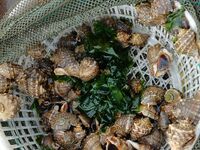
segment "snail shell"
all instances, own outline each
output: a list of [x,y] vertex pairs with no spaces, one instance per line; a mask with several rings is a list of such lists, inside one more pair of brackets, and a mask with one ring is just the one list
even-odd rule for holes
[[41,59],[45,57],[46,52],[44,48],[41,44],[39,44],[35,46],[30,48],[27,50],[27,54],[31,56],[32,57],[37,60],[37,59]]
[[115,146],[118,150],[130,150],[133,148],[131,147],[130,147],[128,143],[127,144],[125,140],[124,142],[124,140],[114,136],[111,136],[107,137],[106,141],[107,139],[107,145],[108,147],[110,143],[111,144]]
[[9,80],[3,76],[1,74],[0,76],[0,93],[6,93],[10,87],[10,80]]
[[159,129],[162,129],[160,130],[165,131],[168,127],[168,126],[170,123],[169,117],[167,115],[163,110],[161,110],[160,115],[158,121],[158,125]]
[[151,105],[147,106],[149,105],[141,105],[140,107],[140,111],[142,114],[142,115],[150,118],[156,120],[158,119],[158,113],[155,108],[155,107]]
[[19,97],[8,94],[0,94],[0,119],[4,121],[14,118],[19,111],[20,109],[20,102],[21,104]]
[[136,118],[136,120],[135,118],[132,126],[131,134],[131,138],[134,140],[140,139],[139,138],[150,133],[153,127],[152,123],[151,123],[149,118]]
[[164,98],[164,96],[165,90],[160,87],[154,86],[149,86],[151,87],[147,87],[142,95],[141,104],[146,105],[156,105],[161,102]]
[[149,36],[145,34],[135,33],[134,32],[131,36],[130,40],[129,41],[130,44],[134,46],[144,46],[147,41]]
[[167,139],[167,141],[170,146],[172,150],[179,150],[186,149],[187,146],[192,144],[193,141],[194,143],[195,137],[195,127],[186,121],[185,120],[177,123],[170,124],[168,129],[166,133]]
[[172,88],[173,89],[168,89],[165,93],[164,97],[166,102],[170,103],[174,103],[181,100],[183,96],[181,92],[177,90]]
[[54,88],[57,94],[65,99],[67,99],[68,94],[72,87],[70,83],[66,82],[62,82],[56,81],[54,83]]
[[91,133],[89,136],[88,135],[84,141],[83,146],[83,150],[103,150],[102,146],[101,148],[100,140],[100,136],[96,133]]
[[127,47],[130,45],[128,45],[130,37],[132,36],[124,31],[118,31],[117,34],[117,40],[121,43],[123,47]]

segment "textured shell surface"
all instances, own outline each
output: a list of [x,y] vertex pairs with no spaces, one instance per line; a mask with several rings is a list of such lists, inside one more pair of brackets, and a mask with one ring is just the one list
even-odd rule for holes
[[144,46],[147,41],[149,36],[145,34],[135,33],[134,32],[131,36],[130,40],[129,41],[130,44],[134,46]]
[[60,113],[58,113],[55,115],[55,119],[54,117],[51,121],[50,119],[51,128],[54,130],[66,130],[70,129],[71,126],[76,126],[80,124],[79,119],[76,117],[77,116],[70,113],[64,112]]
[[1,75],[9,79],[15,79],[19,74],[19,73],[23,71],[22,67],[19,65],[7,62],[7,63],[0,64],[0,75]]
[[186,55],[193,56],[195,58],[199,58],[199,50],[196,40],[196,36],[194,31],[191,30],[193,29],[179,29],[179,32],[177,36],[178,40],[177,40],[174,45],[175,47],[175,51],[176,49],[177,53],[184,54],[188,54]]
[[181,100],[183,96],[181,92],[176,89],[172,88],[173,89],[168,89],[165,93],[164,97],[166,102],[170,103],[174,103]]
[[147,54],[147,58],[149,65],[151,75],[157,77],[161,76],[168,72],[169,69],[171,65],[173,57],[171,53],[167,52],[169,51],[161,47],[161,45],[159,43],[149,47],[148,50]]
[[55,81],[54,84],[54,88],[57,94],[62,97],[65,98],[67,98],[68,94],[72,87],[71,84],[67,82],[63,82]]
[[96,77],[96,76],[99,72],[99,67],[97,62],[93,59],[89,57],[85,57],[80,63],[80,73],[79,71],[80,79],[82,79],[84,81],[88,81]]
[[141,137],[138,141],[142,142],[140,143],[151,145],[155,150],[159,150],[160,148],[164,143],[164,136],[161,131],[157,129],[153,129],[151,133],[145,136]]
[[156,105],[161,102],[164,98],[164,96],[165,90],[163,88],[155,86],[149,86],[151,87],[147,87],[143,93],[142,95],[141,104],[146,105]]
[[20,109],[21,102],[19,98],[19,97],[8,94],[0,94],[0,119],[4,121],[14,118],[19,111]]
[[131,136],[132,140],[136,140],[143,136],[144,136],[150,133],[153,127],[153,124],[151,123],[149,118],[138,118],[134,119],[134,120],[131,131]]
[[89,136],[88,135],[84,141],[83,146],[83,150],[103,150],[103,148],[101,146],[100,140],[100,136],[96,133],[91,133]]
[[0,76],[0,93],[6,93],[10,87],[11,83],[10,80],[1,75]]
[[140,111],[142,114],[142,115],[150,118],[156,120],[158,119],[158,113],[153,105],[141,105],[140,107]]
[[121,43],[123,47],[128,47],[128,43],[131,36],[131,35],[123,31],[118,31],[117,34],[117,40]]
[[129,140],[125,141],[135,149],[138,150],[153,150],[152,146],[147,144],[142,144]]
[[195,139],[195,127],[188,122],[184,120],[177,123],[170,124],[168,130],[166,131],[167,141],[170,146],[172,150],[180,150],[187,149],[186,147],[190,145],[191,145],[192,141],[193,143]]
[[176,103],[174,107],[173,108],[172,112],[174,116],[178,119],[185,119],[195,124],[197,124],[199,122],[200,118],[200,100],[192,99],[184,99],[180,100],[180,102]]
[[38,44],[40,45],[37,45],[28,49],[27,52],[27,54],[34,58],[35,59],[40,59],[44,58],[46,53],[45,49],[42,45]]
[[107,145],[111,144],[115,146],[118,150],[131,150],[132,149],[126,141],[117,137],[113,136],[108,136],[110,137],[107,137],[106,141],[107,139]]
[[171,123],[170,122],[168,115],[162,110],[161,110],[158,121],[158,125],[159,129],[162,129],[160,130],[164,131],[169,127],[167,126]]

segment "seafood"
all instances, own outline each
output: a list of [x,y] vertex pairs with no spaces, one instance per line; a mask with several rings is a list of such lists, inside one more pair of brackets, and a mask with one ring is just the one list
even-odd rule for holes
[[131,145],[131,146],[137,150],[153,150],[153,148],[149,145],[145,144],[141,144],[130,140],[127,140],[126,142]]
[[71,126],[78,126],[80,124],[79,119],[76,117],[77,116],[70,113],[64,112],[60,112],[56,114],[55,115],[50,121],[51,127],[54,130],[66,130],[70,129]]
[[71,89],[68,94],[67,99],[68,101],[72,101],[77,100],[77,99],[80,95],[81,91],[79,90],[75,90]]
[[90,127],[90,122],[91,122],[90,118],[89,118],[85,115],[83,114],[81,114],[78,116],[83,125],[88,128]]
[[130,40],[129,41],[130,44],[134,46],[144,46],[147,41],[149,36],[145,34],[135,33],[134,32],[131,36]]
[[84,53],[85,51],[84,44],[80,45],[75,48],[75,53],[79,54],[80,53]]
[[168,129],[166,133],[167,139],[168,144],[170,145],[172,150],[179,150],[186,149],[188,145],[192,144],[193,141],[194,143],[195,137],[195,127],[186,121],[184,120],[181,121],[177,123],[170,124]]
[[143,144],[147,144],[152,146],[152,148],[157,150],[157,149],[159,150],[160,148],[164,143],[164,137],[161,131],[157,129],[153,129],[151,133],[147,135],[142,137],[139,139],[137,140],[139,141]]
[[156,105],[161,102],[164,98],[164,93],[165,93],[164,89],[160,88],[162,87],[152,86],[150,86],[146,88],[142,95],[141,104],[146,105]]
[[44,83],[48,81],[47,80],[46,77],[42,74],[41,73],[39,70],[30,68],[29,69],[24,72],[26,73],[22,72],[21,75],[20,73],[16,80],[19,88],[20,90],[33,97],[38,98],[44,96],[44,95],[46,92],[46,91],[43,86]]
[[140,107],[140,111],[143,115],[144,116],[148,117],[152,119],[157,120],[158,118],[158,114],[154,106],[150,105],[151,106],[145,105],[141,105]]
[[190,56],[194,56],[193,57],[198,59],[199,57],[199,49],[196,41],[195,32],[190,29],[180,29],[178,34],[177,37],[178,40],[176,41],[174,45],[176,49],[177,53],[186,54]]
[[123,31],[118,31],[117,36],[117,40],[121,43],[123,47],[128,47],[129,46],[128,43],[131,36],[131,35]]
[[181,100],[182,98],[183,97],[181,92],[177,90],[172,88],[173,89],[168,89],[165,93],[164,97],[166,102],[171,103],[173,103]]
[[0,75],[0,93],[4,93],[7,92],[10,87],[11,84],[9,79],[5,78],[4,76]]
[[55,149],[55,150],[59,149],[60,146],[58,144],[54,142],[53,137],[53,136],[49,134],[49,135],[43,137],[42,142],[43,146],[47,147],[51,149]]
[[19,97],[13,95],[7,94],[0,94],[0,119],[4,121],[14,118],[16,116],[20,109],[21,102],[19,98]]
[[136,93],[140,93],[142,91],[143,87],[142,82],[139,80],[135,79],[131,81],[130,85],[131,87],[133,92]]
[[100,140],[100,136],[96,133],[91,133],[89,136],[88,135],[84,141],[83,146],[83,150],[103,150],[103,148],[101,146]]
[[109,145],[110,144],[114,145],[117,149],[118,150],[131,150],[131,148],[128,143],[125,143],[127,142],[122,139],[118,138],[114,136],[109,136],[111,137],[107,137],[106,141],[107,139],[107,148]]
[[40,44],[39,44],[35,46],[30,48],[27,50],[27,54],[31,56],[32,57],[37,60],[40,59],[44,58],[46,53],[45,48]]
[[93,59],[89,57],[85,57],[80,63],[80,65],[79,78],[84,81],[88,81],[94,78],[99,72],[99,67],[96,61]]
[[170,123],[170,121],[166,113],[162,110],[161,110],[158,121],[158,125],[159,129],[162,129],[160,130],[165,131],[168,127],[168,126]]
[[152,123],[150,122],[149,118],[138,118],[134,119],[134,120],[131,130],[131,137],[134,141],[140,138],[141,137],[146,135],[150,133],[153,127]]
[[86,131],[84,130],[83,129],[79,124],[78,126],[76,126],[74,130],[75,136],[78,140],[83,140],[83,139],[86,135]]
[[171,53],[167,52],[169,51],[163,48],[162,49],[160,44],[156,44],[156,45],[149,47],[147,54],[147,59],[149,63],[149,67],[151,75],[157,77],[161,76],[168,72],[169,69],[172,62],[172,58],[173,58]]
[[67,82],[63,82],[55,81],[54,84],[54,88],[57,94],[62,97],[62,98],[67,99],[69,91],[71,90],[72,86],[71,84]]
[[19,74],[19,73],[23,72],[23,70],[21,66],[19,65],[7,62],[7,63],[0,64],[0,75],[8,79],[15,79]]

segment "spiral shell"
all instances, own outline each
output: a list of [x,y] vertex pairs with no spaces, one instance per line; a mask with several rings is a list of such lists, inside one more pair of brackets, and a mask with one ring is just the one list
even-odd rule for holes
[[166,133],[167,139],[167,141],[171,148],[171,150],[181,150],[186,149],[187,146],[192,144],[193,141],[194,143],[195,137],[195,127],[186,121],[181,121],[177,123],[170,124],[168,129]]
[[149,86],[151,87],[147,87],[142,95],[141,104],[146,105],[156,105],[161,102],[164,98],[164,96],[165,90],[160,87],[154,86]]
[[134,140],[136,140],[143,136],[144,136],[150,133],[153,127],[152,123],[151,123],[149,118],[136,118],[133,123],[131,133],[131,138]]
[[66,82],[62,82],[56,81],[54,83],[54,88],[57,94],[65,99],[67,98],[68,94],[72,87],[70,83]]
[[169,51],[163,48],[162,49],[160,44],[156,44],[156,45],[149,47],[147,54],[147,58],[149,65],[150,72],[152,76],[157,77],[161,76],[168,72],[169,69],[171,65],[173,58],[172,54],[168,52]]
[[96,77],[96,76],[99,72],[99,67],[96,61],[93,59],[89,57],[85,57],[81,62],[80,64],[80,68],[79,75],[80,79],[84,81],[88,81]]
[[101,146],[100,140],[100,136],[96,133],[91,133],[89,136],[88,135],[84,141],[83,146],[83,150],[103,150],[103,148]]
[[172,88],[173,89],[168,89],[165,93],[164,97],[166,102],[170,103],[174,103],[181,100],[183,96],[181,92],[177,90]]
[[20,73],[23,71],[22,67],[16,64],[11,63],[7,62],[7,63],[0,64],[0,75],[3,76],[8,79],[15,79],[19,74]]
[[14,118],[19,111],[20,109],[20,102],[21,104],[19,97],[14,96],[9,94],[0,94],[0,119],[4,121]]
[[3,76],[1,74],[0,76],[0,93],[6,93],[10,87],[10,80],[9,80]]
[[77,116],[70,113],[64,112],[62,112],[54,115],[56,116],[50,120],[51,128],[54,130],[66,130],[70,129],[71,126],[77,126],[81,123],[79,123],[79,119],[76,117]]
[[156,120],[158,119],[158,113],[155,108],[155,107],[151,105],[147,106],[149,105],[141,105],[140,107],[140,111],[142,114],[142,115],[150,118]]

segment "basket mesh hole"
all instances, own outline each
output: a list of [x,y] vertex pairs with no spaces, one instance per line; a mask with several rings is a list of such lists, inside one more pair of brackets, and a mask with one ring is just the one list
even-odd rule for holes
[[28,137],[28,140],[31,142],[35,141],[33,140],[32,137]]
[[21,121],[21,125],[23,126],[27,126],[26,125],[25,121]]
[[29,129],[24,129],[25,134],[30,134],[28,130]]
[[12,132],[10,131],[4,131],[4,134],[7,136],[12,136]]
[[37,128],[33,128],[34,133],[39,133],[38,129]]
[[8,122],[1,122],[1,126],[4,127],[9,127],[9,126]]
[[23,114],[20,110],[19,115],[19,117],[23,117]]
[[15,140],[16,139],[10,139],[12,140],[8,140],[11,145],[13,145],[17,144]]

